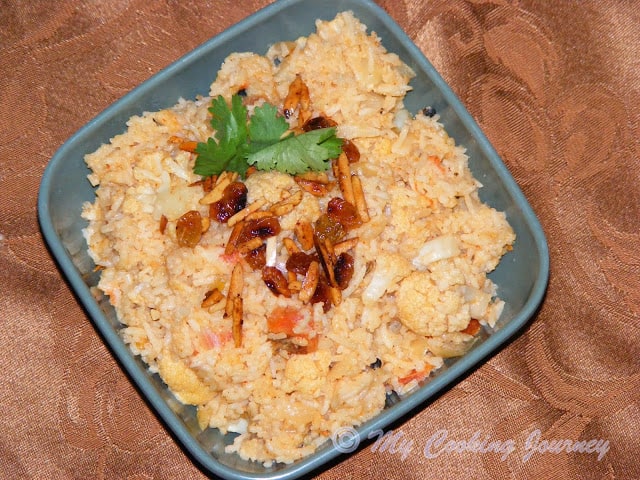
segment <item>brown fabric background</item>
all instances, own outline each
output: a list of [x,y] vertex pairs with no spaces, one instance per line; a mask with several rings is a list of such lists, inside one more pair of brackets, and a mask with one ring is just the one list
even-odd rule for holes
[[[640,479],[640,234],[640,12],[634,0],[513,1],[497,0],[386,0],[380,2],[431,60],[487,133],[537,213],[546,232],[551,252],[551,275],[547,296],[538,314],[517,338],[472,374],[395,428],[416,445],[408,457],[366,448],[317,475],[322,479],[362,478],[409,479],[585,478]],[[0,478],[79,479],[197,479],[205,477],[175,442],[122,373],[59,273],[43,243],[36,218],[36,198],[43,169],[60,144],[96,114],[145,79],[202,42],[266,4],[266,0],[239,1],[50,0],[0,0],[0,377]],[[498,453],[448,453],[429,460],[421,453],[426,441],[440,429],[448,429],[449,439],[466,440],[478,431],[494,440],[514,440],[517,449],[503,461]],[[608,440],[610,449],[602,459],[587,453],[536,454],[524,462],[525,439],[538,428],[543,439]]]

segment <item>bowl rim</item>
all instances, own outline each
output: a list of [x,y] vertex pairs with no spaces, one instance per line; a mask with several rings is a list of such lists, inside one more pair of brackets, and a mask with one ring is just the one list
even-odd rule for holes
[[[334,445],[319,448],[314,454],[274,471],[262,473],[248,472],[231,468],[211,456],[190,433],[181,419],[158,394],[147,375],[133,359],[131,351],[105,318],[103,313],[64,246],[50,216],[49,199],[53,187],[53,174],[77,142],[112,118],[122,106],[132,102],[145,92],[218,46],[255,25],[275,17],[281,11],[308,0],[280,0],[261,9],[208,40],[176,60],[114,102],[73,134],[55,153],[45,168],[38,194],[37,211],[40,227],[46,244],[73,291],[117,361],[147,403],[151,405],[169,431],[198,464],[209,472],[225,478],[257,479],[262,478],[294,478],[317,469],[342,454]],[[549,277],[549,252],[542,226],[522,192],[482,130],[455,94],[421,51],[394,20],[378,5],[371,0],[346,0],[344,11],[352,5],[368,9],[384,26],[388,32],[404,44],[412,58],[435,85],[488,159],[504,187],[517,203],[525,224],[529,227],[539,256],[538,273],[525,303],[513,318],[483,342],[455,362],[440,375],[433,377],[413,394],[380,413],[356,429],[361,439],[366,439],[373,432],[387,426],[423,404],[474,367],[479,366],[482,360],[499,349],[534,315],[544,297]]]

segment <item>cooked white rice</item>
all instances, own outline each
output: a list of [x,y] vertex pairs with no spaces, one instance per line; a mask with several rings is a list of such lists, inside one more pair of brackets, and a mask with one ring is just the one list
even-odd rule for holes
[[[351,165],[352,173],[360,177],[371,219],[348,235],[360,238],[353,252],[356,271],[339,304],[324,312],[321,303],[310,304],[271,293],[258,272],[244,265],[242,346],[233,345],[230,318],[224,314],[224,302],[202,309],[203,296],[215,286],[225,295],[234,261],[223,254],[231,228],[214,221],[195,248],[178,246],[174,229],[179,216],[193,209],[208,217],[208,207],[199,203],[204,191],[189,184],[201,178],[193,173],[195,155],[180,149],[170,136],[201,142],[212,135],[208,113],[209,97],[191,101],[181,100],[173,108],[130,118],[127,131],[86,157],[92,185],[97,186],[95,203],[84,205],[83,217],[90,221],[84,232],[92,259],[102,268],[99,288],[108,296],[123,324],[123,340],[162,378],[180,401],[197,406],[201,426],[239,433],[229,451],[265,463],[294,461],[311,453],[340,427],[358,425],[383,410],[387,391],[403,394],[417,387],[420,374],[442,366],[442,356],[462,353],[472,337],[462,332],[473,318],[492,326],[502,311],[503,302],[495,297],[495,285],[486,277],[515,239],[504,215],[478,201],[479,182],[471,176],[463,146],[456,146],[435,117],[408,115],[402,103],[413,73],[396,55],[385,51],[379,39],[347,11],[331,21],[318,21],[316,34],[272,46],[265,56],[245,52],[228,56],[208,94],[227,98],[244,88],[249,105],[266,101],[280,107],[297,73],[309,88],[313,114],[329,116],[338,123],[338,136],[352,140],[361,152],[361,160]],[[317,351],[296,354],[280,346],[278,335],[269,334],[266,318],[279,306],[300,312],[299,330],[318,337]],[[299,219],[315,222],[332,196],[341,196],[337,186],[326,198],[305,193],[299,207],[279,219],[283,230],[269,245],[281,270],[287,257],[282,238],[296,238],[292,230]],[[248,203],[264,198],[267,207],[300,188],[290,175],[276,172],[256,172],[247,178]],[[169,221],[163,234],[158,227],[163,215]],[[379,359],[379,369],[370,366]]]

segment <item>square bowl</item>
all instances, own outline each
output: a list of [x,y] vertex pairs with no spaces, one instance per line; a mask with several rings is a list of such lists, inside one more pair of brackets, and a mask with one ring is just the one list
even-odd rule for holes
[[413,392],[403,397],[357,429],[358,438],[366,439],[370,434],[415,411],[429,399],[453,383],[501,346],[531,318],[542,300],[547,283],[549,270],[548,247],[539,222],[511,175],[476,123],[443,79],[397,24],[376,4],[367,0],[281,0],[261,10],[203,44],[145,82],[94,118],[69,139],[53,156],[43,175],[38,198],[38,215],[43,236],[54,258],[103,339],[138,389],[182,446],[206,472],[225,478],[245,479],[258,478],[294,478],[317,469],[345,452],[336,442],[327,442],[313,454],[291,464],[276,464],[268,468],[259,463],[243,460],[236,454],[225,453],[225,448],[233,439],[215,429],[199,430],[195,416],[195,407],[180,405],[157,374],[151,374],[141,359],[133,355],[118,333],[122,327],[108,301],[95,299],[90,290],[98,284],[99,276],[88,253],[82,230],[88,223],[80,217],[83,203],[95,199],[95,192],[86,178],[89,172],[83,157],[126,129],[126,122],[132,116],[173,106],[179,98],[194,99],[197,95],[208,93],[213,74],[229,53],[247,51],[263,54],[272,43],[308,35],[314,31],[316,19],[332,20],[339,11],[349,10],[372,31],[376,32],[387,50],[396,53],[417,74],[411,83],[413,90],[405,97],[405,106],[413,113],[428,105],[433,106],[440,116],[440,121],[456,143],[466,147],[471,171],[484,186],[480,190],[481,200],[504,213],[517,235],[513,250],[505,255],[496,269],[489,276],[497,286],[498,296],[505,301],[505,308],[495,328],[489,330],[464,357],[446,361],[445,366]]

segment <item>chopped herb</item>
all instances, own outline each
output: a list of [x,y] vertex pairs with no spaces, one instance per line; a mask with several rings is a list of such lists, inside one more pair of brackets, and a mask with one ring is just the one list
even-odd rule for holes
[[242,103],[241,96],[233,95],[232,100],[231,110],[223,97],[219,96],[212,100],[212,106],[208,109],[212,116],[211,125],[215,131],[214,138],[209,137],[206,143],[199,142],[196,148],[197,157],[194,168],[195,173],[204,176],[216,175],[224,171],[234,171],[244,176],[248,167],[244,158],[248,134],[247,129],[247,109]]
[[255,108],[253,113],[249,118],[246,107],[242,104],[242,97],[236,94],[231,98],[231,108],[221,95],[212,100],[212,104],[208,111],[212,114],[211,125],[216,133],[205,142],[199,142],[195,151],[198,155],[194,168],[195,173],[204,176],[217,175],[224,171],[234,171],[244,177],[250,164],[261,170],[276,170],[295,175],[311,170],[321,171],[329,168],[329,160],[338,156],[341,151],[342,140],[336,137],[336,131],[334,127],[316,130],[297,135],[284,135],[290,127],[284,118],[278,114],[276,107],[267,103]]
[[276,170],[294,175],[303,173],[309,170],[323,171],[329,167],[329,160],[340,155],[342,141],[335,136],[335,127],[311,131],[297,136],[288,136],[280,141],[249,155],[247,160],[251,165],[255,165],[259,170]]
[[266,103],[261,106],[256,108],[248,124],[250,142],[250,152],[256,152],[272,145],[278,142],[290,126],[282,116],[278,116],[276,107],[270,104]]

